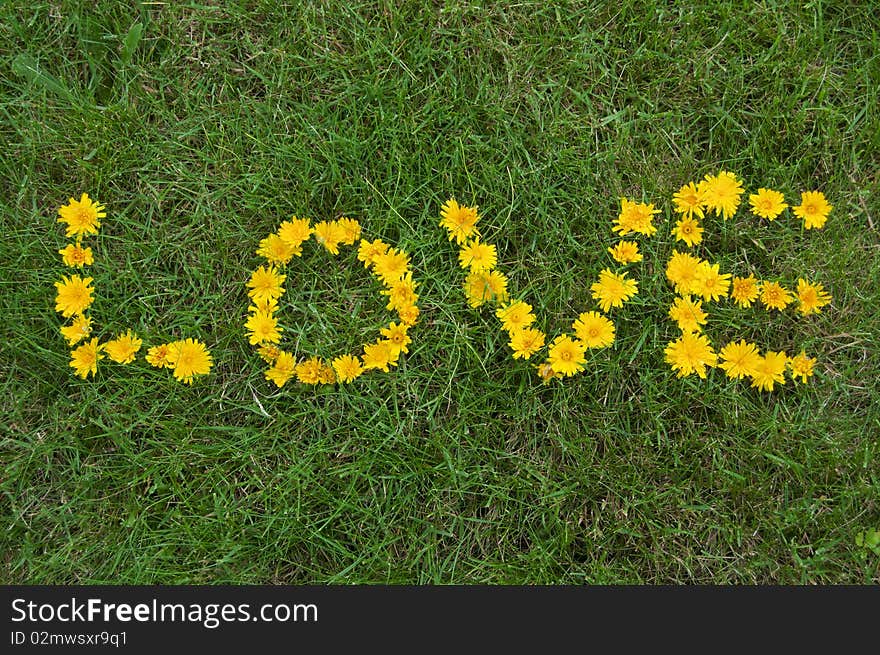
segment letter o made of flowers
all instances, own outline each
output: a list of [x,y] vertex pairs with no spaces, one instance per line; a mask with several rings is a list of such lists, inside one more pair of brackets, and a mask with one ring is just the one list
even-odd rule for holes
[[[408,352],[408,345],[412,341],[407,331],[417,322],[419,315],[417,287],[409,267],[409,254],[378,239],[371,241],[361,238],[361,226],[356,220],[343,218],[333,221],[322,221],[312,225],[309,219],[294,217],[280,224],[278,229],[260,242],[257,254],[266,260],[252,274],[247,284],[251,304],[245,325],[249,341],[268,365],[264,377],[280,388],[293,378],[306,385],[349,383],[370,371],[389,372],[391,367],[396,366],[401,355]],[[361,352],[345,353],[325,360],[315,355],[301,358],[283,348],[282,331],[276,316],[280,299],[285,292],[286,269],[293,258],[301,256],[303,243],[313,239],[329,254],[337,257],[341,247],[358,245],[357,257],[379,282],[386,309],[396,314],[396,319],[380,330],[380,338],[371,343],[364,344]]]

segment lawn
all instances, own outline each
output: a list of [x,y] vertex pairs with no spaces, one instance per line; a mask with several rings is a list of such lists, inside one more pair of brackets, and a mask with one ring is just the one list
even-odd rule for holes
[[[590,583],[878,583],[880,556],[865,546],[865,532],[880,529],[880,365],[877,336],[880,326],[880,16],[871,2],[583,2],[149,2],[11,2],[0,5],[0,211],[3,215],[0,432],[0,581],[8,583]],[[293,215],[322,220],[357,217],[369,238],[380,238],[410,253],[422,314],[399,366],[341,386],[272,385],[245,333],[247,287],[259,241]],[[815,317],[711,302],[706,330],[715,345],[740,337],[793,355],[803,349],[818,359],[812,379],[764,393],[717,370],[678,379],[664,360],[664,347],[679,334],[666,314],[674,296],[663,271],[675,244],[672,196],[685,183],[730,170],[745,182],[744,204],[731,220],[709,215],[698,252],[734,275],[821,281],[834,301]],[[618,333],[613,347],[591,353],[585,373],[542,385],[533,361],[513,360],[493,311],[468,307],[455,245],[439,226],[440,206],[452,197],[480,209],[483,239],[494,244],[512,295],[529,302],[547,335],[560,334],[583,311],[596,308],[588,287],[612,261],[607,251],[622,197],[656,204],[658,234],[639,240],[645,260],[626,269],[640,284],[634,301],[611,311]],[[131,327],[148,345],[190,337],[206,342],[215,360],[211,374],[188,387],[140,359],[127,367],[102,361],[95,378],[76,378],[54,305],[54,282],[67,272],[57,251],[67,243],[57,209],[85,191],[108,207],[94,249],[95,335],[103,340]],[[287,347],[328,357],[373,339],[388,317],[375,283],[349,248],[334,258],[309,244],[289,266],[282,316]],[[834,206],[824,229],[805,230],[790,211],[773,223],[752,216],[746,198],[760,187],[779,189],[793,206],[804,190],[821,190]]]

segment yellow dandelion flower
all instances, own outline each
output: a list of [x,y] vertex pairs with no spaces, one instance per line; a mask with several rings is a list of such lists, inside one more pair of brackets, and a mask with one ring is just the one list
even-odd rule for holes
[[347,238],[347,234],[339,225],[336,221],[322,221],[314,225],[313,231],[316,241],[320,244],[324,246],[327,251],[334,255],[339,255],[339,245],[343,240]]
[[104,357],[99,353],[102,347],[98,343],[98,339],[96,338],[80,346],[71,352],[71,360],[69,364],[76,371],[74,373],[85,380],[90,372],[94,376],[97,370],[97,362]]
[[702,262],[697,268],[695,278],[691,287],[693,293],[708,301],[714,301],[727,296],[730,284],[731,274],[721,274],[719,268],[720,264],[711,264],[708,262]]
[[690,182],[680,188],[678,192],[673,195],[674,207],[674,211],[683,215],[683,218],[689,219],[693,219],[694,217],[703,218],[704,214],[702,207],[703,201],[701,194],[694,183]]
[[828,216],[833,207],[827,200],[822,192],[816,191],[806,191],[801,193],[801,204],[792,208],[796,216],[804,220],[804,229],[820,228],[824,227]]
[[257,311],[249,316],[245,324],[246,330],[248,331],[249,341],[250,345],[255,345],[265,343],[278,343],[281,339],[281,333],[284,329],[277,325],[277,319],[270,313]]
[[388,327],[380,330],[381,335],[385,337],[399,352],[405,353],[409,352],[407,347],[412,341],[407,332],[409,326],[402,323],[398,324],[392,321]]
[[797,285],[797,297],[799,301],[798,309],[804,316],[816,313],[821,313],[821,308],[829,304],[832,300],[831,295],[825,291],[822,283],[812,283],[799,277]]
[[71,197],[68,205],[60,207],[57,221],[67,224],[66,233],[67,238],[74,236],[80,238],[88,234],[96,234],[101,224],[98,219],[106,217],[105,207],[89,198],[88,194],[83,193],[79,202]]
[[738,306],[742,308],[749,308],[754,301],[758,299],[759,293],[758,281],[752,274],[745,278],[741,277],[734,277],[732,281],[732,287],[730,293],[731,298],[735,301]]
[[473,240],[465,243],[462,247],[459,253],[459,260],[461,268],[468,268],[472,271],[488,271],[494,269],[497,262],[497,254],[495,245],[480,243],[479,236]]
[[360,242],[357,256],[358,260],[362,262],[366,268],[374,264],[377,257],[384,255],[388,252],[390,245],[378,239],[371,242],[363,239]]
[[720,214],[725,221],[735,214],[740,204],[740,198],[743,192],[742,182],[738,180],[735,174],[727,171],[721,171],[715,176],[707,174],[697,188],[703,199],[703,204],[709,209],[713,210],[716,215]]
[[125,334],[120,336],[113,340],[108,341],[103,345],[103,349],[112,361],[123,364],[134,362],[136,353],[140,350],[143,341],[129,330]]
[[528,326],[534,322],[536,317],[532,313],[532,307],[530,304],[517,300],[504,305],[495,310],[495,315],[502,322],[503,328],[507,331],[512,333]]
[[354,380],[362,374],[364,369],[359,358],[347,354],[336,358],[332,361],[332,365],[336,373],[337,378],[340,383],[348,383]]
[[631,201],[624,197],[620,199],[621,203],[621,209],[612,230],[624,236],[632,232],[640,233],[650,237],[658,230],[653,224],[653,215],[660,213],[660,209],[655,209],[653,204],[638,203]]
[[694,301],[689,296],[676,298],[668,313],[669,317],[677,323],[679,329],[683,332],[702,332],[701,326],[706,324],[707,315],[702,309],[702,302],[698,300]]
[[393,282],[389,288],[383,289],[380,293],[388,296],[388,302],[385,309],[401,311],[413,306],[419,297],[415,292],[415,288],[419,284],[413,280],[411,272],[407,272],[407,274]]
[[562,335],[554,340],[549,349],[548,360],[554,372],[567,376],[571,376],[577,373],[583,369],[586,362],[584,355],[586,348],[584,344],[577,340],[572,339],[566,335]]
[[170,360],[172,345],[171,343],[165,343],[156,346],[150,347],[147,352],[146,359],[148,363],[157,368],[173,368],[173,364]]
[[614,260],[622,264],[638,262],[643,260],[643,256],[639,251],[638,244],[633,241],[629,241],[623,240],[614,246],[607,249],[612,256]]
[[480,235],[476,225],[480,218],[477,206],[469,207],[459,205],[455,199],[451,197],[441,208],[441,221],[439,225],[447,230],[449,235],[449,240],[455,239],[458,244],[462,244],[469,238]]
[[281,285],[287,277],[278,272],[277,268],[273,266],[265,267],[261,265],[253,272],[247,285],[250,289],[248,296],[253,299],[256,304],[268,303],[279,298],[286,291]]
[[297,367],[294,356],[290,353],[281,350],[275,358],[272,366],[265,371],[264,375],[267,380],[272,382],[280,389],[290,378],[294,376]]
[[756,362],[754,372],[751,374],[752,382],[751,386],[769,392],[773,391],[774,383],[785,384],[784,372],[786,368],[788,358],[784,352],[780,352],[768,351],[764,357],[760,357]]
[[695,218],[682,217],[676,224],[671,233],[675,236],[677,240],[684,241],[690,247],[701,242],[702,238],[703,229]]
[[276,361],[283,351],[276,345],[271,343],[265,343],[258,348],[257,351],[258,355],[266,362],[270,364]]
[[696,280],[697,270],[704,261],[687,253],[681,253],[674,251],[667,265],[665,274],[667,278],[674,286],[677,293],[681,295],[687,295],[693,293],[693,286]]
[[298,246],[294,247],[290,242],[286,241],[276,234],[273,233],[260,241],[259,246],[256,252],[259,256],[264,257],[270,264],[279,265],[287,264],[293,256],[301,256],[301,248]]
[[579,315],[572,325],[578,340],[588,348],[600,348],[609,346],[613,344],[615,339],[615,328],[613,322],[605,316],[595,311],[587,311]]
[[274,298],[268,298],[258,302],[256,302],[248,307],[248,313],[263,313],[272,315],[278,310],[278,300]]
[[543,347],[545,342],[545,334],[539,330],[532,328],[522,328],[517,330],[509,332],[510,340],[508,345],[513,351],[513,358],[516,359],[520,358],[529,359],[532,355]]
[[508,300],[507,285],[507,278],[497,270],[491,271],[473,271],[468,274],[464,284],[465,291],[469,304],[473,308],[477,308],[490,301],[502,303]]
[[169,360],[174,362],[173,376],[177,379],[187,384],[192,384],[195,375],[207,375],[212,367],[212,357],[204,344],[197,340],[189,338],[181,341],[174,342],[169,353]]
[[713,367],[717,365],[717,355],[713,350],[707,337],[701,334],[689,332],[685,332],[675,341],[668,344],[665,350],[665,361],[670,364],[672,369],[676,371],[677,377],[683,377],[695,373],[701,378],[706,379],[706,367]]
[[548,361],[547,361],[535,367],[537,368],[537,373],[542,380],[543,384],[548,384],[553,379],[558,378],[562,378],[563,374],[554,371],[552,364]]
[[806,383],[809,377],[812,377],[814,370],[814,366],[817,360],[806,355],[804,349],[798,355],[788,360],[788,365],[792,379],[796,381],[799,377],[801,383]]
[[372,344],[368,344],[364,346],[364,354],[362,358],[364,370],[374,369],[378,369],[389,373],[389,367],[396,365],[400,354],[400,350],[396,349],[390,341],[384,340],[379,340]]
[[769,282],[765,281],[761,283],[760,292],[760,299],[767,309],[774,309],[783,310],[794,300],[789,292],[777,282]]
[[318,383],[326,385],[333,384],[336,382],[336,375],[332,366],[322,362],[318,375]]
[[337,220],[338,229],[342,235],[341,243],[348,245],[352,245],[360,238],[361,232],[361,227],[358,221],[353,219],[343,217]]
[[319,357],[312,357],[295,365],[295,374],[299,382],[304,384],[315,385],[320,383],[324,373],[324,363]]
[[780,192],[770,189],[760,188],[757,194],[749,194],[749,200],[753,214],[760,217],[772,221],[776,219],[788,205],[784,201],[784,195]]
[[57,289],[56,304],[55,309],[66,318],[79,314],[86,310],[94,302],[93,294],[94,288],[90,286],[93,281],[91,277],[82,278],[78,275],[71,275],[70,277],[62,276],[62,281],[53,283]]
[[58,251],[62,258],[64,265],[71,267],[77,267],[81,268],[85,265],[93,265],[94,261],[92,249],[89,247],[84,248],[78,243],[76,244],[68,244],[65,248]]
[[741,339],[738,343],[732,342],[723,347],[719,353],[719,357],[721,361],[719,365],[731,379],[740,379],[744,377],[752,377],[756,372],[761,358],[756,345]]
[[294,215],[290,220],[282,222],[277,231],[278,237],[287,243],[297,251],[297,255],[301,255],[301,244],[309,239],[313,231],[308,218],[299,219]]
[[603,269],[600,273],[598,281],[591,285],[592,297],[597,300],[603,312],[607,312],[613,307],[622,307],[623,303],[637,294],[638,288],[637,282],[626,277],[626,273],[616,274],[607,269]]
[[80,315],[76,315],[71,324],[60,328],[62,334],[66,340],[69,346],[73,346],[83,339],[90,335],[92,330],[91,323],[91,318]]
[[417,323],[420,314],[420,310],[416,305],[412,304],[397,308],[398,318],[405,324],[411,327]]
[[386,286],[391,286],[409,272],[408,268],[410,260],[409,256],[403,251],[391,248],[385,253],[374,257],[373,272]]

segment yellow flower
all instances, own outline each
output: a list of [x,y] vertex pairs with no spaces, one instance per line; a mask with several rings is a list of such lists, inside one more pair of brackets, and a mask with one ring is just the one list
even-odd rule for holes
[[816,313],[821,313],[821,308],[829,304],[832,299],[831,295],[826,292],[821,283],[811,283],[799,277],[797,285],[797,297],[800,303],[798,309],[804,316]]
[[385,309],[401,311],[413,306],[418,299],[419,295],[415,293],[415,289],[418,284],[412,278],[411,272],[407,272],[406,275],[393,282],[390,287],[381,291],[381,295],[387,295],[389,299]]
[[783,374],[786,368],[788,358],[784,352],[778,352],[768,351],[765,356],[758,359],[755,364],[755,369],[751,376],[753,380],[751,386],[768,391],[773,391],[774,383],[785,385],[785,379]]
[[775,220],[788,205],[784,201],[784,195],[781,193],[772,189],[760,188],[757,194],[749,194],[749,200],[753,213],[759,217],[767,219],[771,221]]
[[722,361],[719,365],[726,373],[729,378],[740,379],[747,376],[752,377],[756,373],[761,357],[755,344],[747,342],[742,338],[739,343],[731,342],[721,349],[719,356]]
[[80,243],[76,244],[68,244],[65,248],[58,251],[62,258],[63,262],[66,266],[82,268],[85,265],[92,265],[94,261],[91,247],[83,248]]
[[676,297],[676,298],[668,313],[669,317],[676,322],[679,328],[683,332],[701,332],[702,328],[700,326],[706,323],[707,315],[702,309],[702,304],[700,300],[695,301],[688,297]]
[[82,315],[76,315],[69,326],[64,326],[59,329],[70,347],[74,345],[91,334],[91,319]]
[[476,308],[490,301],[502,303],[508,300],[507,285],[507,278],[497,270],[489,271],[470,272],[464,284],[465,293],[472,308]]
[[595,311],[589,311],[580,314],[578,318],[574,322],[572,326],[579,341],[584,344],[587,348],[598,348],[610,346],[614,343],[615,337],[615,327],[611,320]]
[[364,345],[363,366],[365,370],[374,369],[379,369],[385,372],[389,372],[389,366],[395,366],[401,352],[390,341],[384,340],[379,340],[372,344]]
[[698,192],[702,195],[703,202],[707,209],[711,209],[717,214],[721,214],[725,221],[735,214],[740,204],[740,198],[743,192],[742,183],[732,172],[722,171],[715,176],[707,174],[698,186]]
[[666,277],[675,287],[676,292],[681,295],[687,295],[693,293],[693,287],[696,280],[697,270],[704,261],[687,253],[681,253],[674,251],[667,264],[666,271]]
[[695,184],[691,182],[680,188],[678,192],[673,195],[674,206],[674,211],[683,215],[683,218],[691,219],[695,216],[703,219],[704,213],[702,208],[703,202],[702,197]]
[[94,288],[90,286],[93,281],[91,277],[82,278],[78,275],[62,276],[62,281],[53,283],[57,288],[56,305],[55,309],[66,318],[80,314],[92,304],[94,300],[93,296]]
[[364,370],[359,359],[348,354],[338,357],[333,360],[332,365],[335,370],[338,381],[342,383],[349,383],[361,375]]
[[68,205],[60,207],[58,222],[67,223],[66,233],[67,237],[75,236],[80,238],[87,234],[96,234],[101,224],[98,219],[106,217],[105,207],[90,199],[87,193],[83,193],[79,202],[71,197]]
[[316,357],[311,357],[295,366],[295,373],[298,380],[302,383],[312,385],[320,384],[324,374],[324,364],[320,358]]
[[544,384],[548,384],[553,379],[558,378],[562,378],[563,374],[555,372],[550,362],[546,361],[536,367],[538,375],[542,380]]
[[247,285],[250,289],[248,296],[253,299],[255,303],[268,303],[279,298],[286,291],[281,285],[287,277],[278,272],[277,268],[273,266],[265,267],[261,265],[252,274],[250,280]]
[[692,291],[707,301],[714,301],[727,296],[730,283],[731,274],[721,274],[719,270],[719,264],[711,264],[708,262],[702,262],[697,268],[695,278],[691,287]]
[[746,278],[738,277],[734,277],[732,281],[732,288],[730,294],[733,299],[740,308],[748,308],[758,298],[759,292],[758,283],[753,274]]
[[623,240],[615,246],[607,249],[612,256],[614,260],[622,264],[637,262],[643,260],[643,256],[639,251],[637,242]]
[[353,245],[360,237],[361,231],[361,227],[358,221],[356,220],[343,217],[336,221],[339,232],[342,236],[341,243],[348,245]]
[[806,383],[808,378],[812,376],[816,359],[807,357],[803,349],[800,354],[788,360],[788,364],[791,376],[796,382],[799,377],[802,384]]
[[129,330],[125,334],[105,343],[102,348],[106,352],[110,359],[117,363],[126,364],[134,362],[136,353],[141,349],[142,341]]
[[75,370],[75,374],[86,380],[89,373],[95,376],[97,369],[97,362],[104,357],[100,353],[101,347],[98,343],[98,339],[94,338],[89,342],[82,345],[72,351],[69,365]]
[[665,350],[665,361],[670,364],[673,370],[677,372],[677,377],[683,377],[695,373],[701,378],[706,378],[706,367],[717,366],[717,356],[713,350],[707,337],[701,334],[685,332],[675,341],[668,344]]
[[149,348],[146,357],[148,363],[155,367],[162,368],[173,368],[173,364],[170,360],[172,344],[166,343]]
[[521,328],[521,329],[509,332],[510,339],[509,345],[513,352],[513,359],[521,358],[528,359],[536,352],[544,346],[545,340],[545,334],[539,330],[532,328]]
[[336,383],[336,375],[332,366],[322,362],[318,375],[318,383],[327,385]]
[[327,251],[334,255],[339,255],[339,243],[344,241],[348,236],[347,231],[340,226],[338,222],[334,221],[327,222],[323,221],[314,225],[314,233],[316,241],[320,244],[324,246]]
[[776,282],[769,282],[765,281],[761,283],[760,296],[760,300],[768,309],[771,308],[781,310],[785,309],[786,306],[792,302],[792,296],[786,289]]
[[488,271],[494,269],[497,262],[497,253],[494,245],[480,243],[479,236],[463,246],[459,253],[459,260],[461,268],[468,268],[472,271]]
[[496,317],[500,319],[504,330],[512,333],[530,325],[535,321],[535,317],[532,313],[532,307],[530,304],[517,300],[502,306],[495,311]]
[[260,241],[257,255],[264,257],[271,264],[283,265],[289,262],[292,257],[301,255],[301,247],[297,246],[293,246],[290,242],[283,239],[277,234],[273,233]]
[[400,321],[409,326],[415,325],[418,320],[420,314],[420,310],[416,305],[412,304],[397,308],[398,317]]
[[197,340],[190,338],[173,343],[169,353],[169,360],[173,361],[174,367],[173,374],[176,379],[188,384],[192,384],[195,375],[207,375],[212,367],[212,358],[204,344]]
[[660,209],[655,209],[653,204],[637,203],[631,201],[624,197],[620,199],[621,203],[621,209],[612,230],[624,236],[632,232],[640,233],[650,236],[656,233],[657,229],[652,222],[654,214],[660,213]]
[[386,286],[391,286],[408,273],[408,268],[410,259],[408,255],[403,251],[391,248],[385,253],[374,257],[373,272]]
[[279,389],[295,374],[296,368],[296,363],[292,354],[281,350],[278,354],[270,368],[265,371],[264,375],[267,380],[273,382]]
[[694,246],[702,241],[702,234],[704,230],[696,219],[684,217],[677,222],[675,227],[671,233],[679,240],[683,241],[690,247]]
[[822,192],[816,191],[806,191],[801,193],[801,204],[792,208],[796,216],[804,220],[804,229],[821,228],[825,225],[828,215],[833,207],[827,200]]
[[309,239],[313,231],[308,218],[299,219],[294,215],[291,220],[282,222],[277,231],[277,235],[297,251],[297,255],[301,254],[301,244]]
[[579,341],[572,339],[566,335],[562,335],[554,340],[550,347],[548,359],[552,369],[555,373],[559,373],[566,376],[571,376],[583,370],[586,361],[584,357],[585,349],[585,345]]
[[377,257],[384,255],[388,250],[390,246],[381,240],[377,239],[371,242],[363,239],[360,242],[357,256],[359,261],[363,262],[365,267],[373,265]]
[[283,351],[275,344],[267,343],[260,346],[257,351],[262,360],[270,364],[276,361]]
[[413,341],[407,334],[408,325],[402,323],[398,324],[391,322],[388,327],[380,330],[381,335],[385,337],[399,352],[408,353],[407,345]]
[[277,320],[271,313],[258,311],[248,317],[245,326],[249,333],[249,344],[254,345],[265,343],[279,343],[283,329],[277,325]]
[[278,310],[278,300],[274,298],[269,298],[259,302],[256,302],[248,307],[248,313],[264,313],[272,315]]
[[439,225],[447,230],[449,234],[449,240],[455,239],[460,245],[473,236],[480,236],[476,224],[480,218],[477,211],[477,206],[469,207],[459,205],[454,198],[450,198],[441,208],[441,221]]
[[603,269],[600,273],[598,281],[591,285],[592,297],[598,301],[602,311],[607,312],[613,307],[622,307],[623,303],[637,294],[638,286],[636,281],[626,277],[626,273],[616,274],[607,269]]

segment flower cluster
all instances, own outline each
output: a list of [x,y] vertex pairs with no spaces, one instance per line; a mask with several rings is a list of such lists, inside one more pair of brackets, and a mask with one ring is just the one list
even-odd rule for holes
[[[468,271],[464,284],[464,292],[470,306],[476,309],[490,303],[496,305],[495,314],[507,335],[513,358],[528,360],[548,343],[546,334],[534,326],[536,318],[531,305],[523,300],[510,298],[507,277],[497,269],[497,250],[494,245],[482,242],[477,224],[480,218],[478,208],[460,205],[455,199],[449,199],[441,208],[440,226],[447,230],[449,241],[455,240],[459,247],[459,265]],[[602,313],[593,310],[581,313],[571,326],[573,333],[560,335],[550,342],[546,360],[536,367],[539,376],[546,382],[552,379],[575,375],[585,369],[587,350],[611,346],[615,340],[615,325],[606,315],[612,308],[620,307],[638,293],[637,281],[626,276],[626,272],[617,273],[605,267],[590,288],[592,296]],[[625,236],[631,233],[654,234],[653,215],[659,212],[650,205],[632,202],[623,197],[621,211],[613,230]],[[636,241],[622,241],[608,251],[616,261],[623,264],[642,260]]]
[[[769,351],[762,356],[756,345],[743,340],[728,343],[717,354],[703,331],[708,316],[703,305],[729,298],[740,308],[748,308],[758,301],[767,310],[783,310],[796,302],[797,310],[804,316],[818,313],[833,300],[820,283],[799,278],[795,290],[788,289],[778,281],[757,279],[753,274],[737,277],[720,271],[720,265],[675,249],[666,265],[665,276],[677,294],[667,314],[682,334],[665,348],[665,360],[679,377],[695,374],[705,379],[707,368],[719,366],[732,379],[751,378],[753,387],[772,392],[775,384],[784,384],[786,368],[792,378],[805,382],[812,375],[815,361],[803,352],[791,358],[781,351]],[[672,232],[677,241],[683,241],[688,248],[701,243],[703,228],[699,222],[710,210],[727,220],[739,210],[743,190],[742,183],[733,173],[722,171],[716,175],[707,175],[698,185],[691,182],[681,188],[673,197],[675,212],[680,215]],[[795,215],[803,219],[805,229],[822,228],[832,207],[821,192],[806,191],[802,195],[801,204],[793,208]],[[752,214],[773,221],[788,207],[782,194],[771,189],[762,188],[749,196]]]
[[[88,340],[92,332],[92,319],[86,313],[94,302],[93,278],[72,274],[54,283],[56,290],[55,310],[71,322],[59,329],[72,350],[70,365],[78,376],[85,378],[96,375],[98,363],[105,355],[114,362],[128,364],[134,361],[143,341],[130,330],[101,344],[98,338]],[[78,201],[73,198],[59,209],[58,222],[66,224],[66,236],[76,239],[58,251],[65,266],[81,269],[94,264],[92,248],[83,245],[83,238],[88,235],[97,235],[101,219],[106,217],[105,207],[83,193]],[[174,378],[191,384],[195,376],[209,373],[212,363],[210,355],[204,345],[192,339],[151,347],[145,359],[153,365],[172,369]],[[74,348],[81,340],[85,343]]]
[[[407,353],[411,339],[407,332],[419,319],[417,284],[412,278],[409,254],[378,239],[371,241],[361,238],[361,226],[356,220],[345,218],[312,224],[310,219],[294,217],[281,223],[276,231],[260,242],[257,254],[267,261],[255,270],[247,284],[251,304],[245,324],[250,344],[257,347],[259,355],[270,365],[264,376],[280,388],[294,377],[301,383],[312,385],[321,384],[349,383],[368,370],[388,371],[397,364],[401,353]],[[362,355],[343,354],[328,361],[314,355],[299,361],[293,353],[280,349],[283,329],[278,322],[277,312],[287,276],[283,271],[292,258],[301,256],[303,243],[312,238],[330,254],[338,256],[340,245],[353,245],[359,241],[357,257],[382,285],[381,295],[387,296],[386,309],[395,311],[398,318],[379,331],[382,338],[363,346]]]

